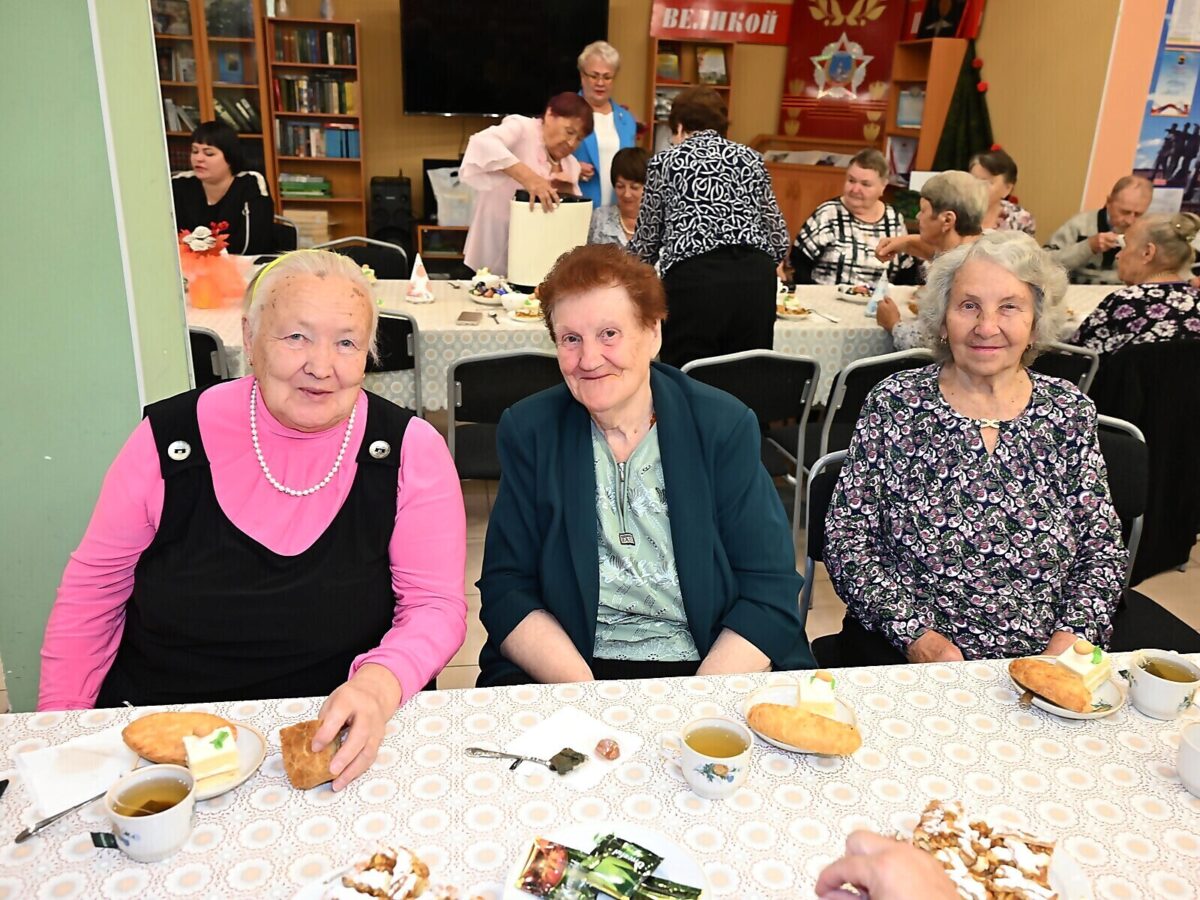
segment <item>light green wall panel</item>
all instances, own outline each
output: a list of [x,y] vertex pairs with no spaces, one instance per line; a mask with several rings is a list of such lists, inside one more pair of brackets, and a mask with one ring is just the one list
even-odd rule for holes
[[[83,533],[108,465],[140,417],[141,402],[186,388],[186,345],[154,71],[153,48],[146,0],[98,0],[94,6],[106,67],[97,67],[90,7],[84,0],[0,0],[0,107],[5,113],[5,137],[0,154],[5,174],[5,214],[0,217],[0,305],[6,321],[4,425],[0,433],[0,648],[14,709],[29,710],[35,703],[42,632],[64,565]],[[118,129],[110,140],[100,102],[104,89]],[[146,370],[140,389],[134,332]],[[113,181],[109,145],[120,186]]]

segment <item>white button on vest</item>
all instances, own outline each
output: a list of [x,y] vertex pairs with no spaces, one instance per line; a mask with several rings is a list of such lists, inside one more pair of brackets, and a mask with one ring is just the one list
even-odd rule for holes
[[180,440],[170,444],[167,449],[167,454],[173,461],[184,461],[191,455],[191,447],[187,442]]
[[368,451],[371,456],[376,459],[382,459],[389,455],[391,451],[390,444],[385,441],[377,440],[370,444]]

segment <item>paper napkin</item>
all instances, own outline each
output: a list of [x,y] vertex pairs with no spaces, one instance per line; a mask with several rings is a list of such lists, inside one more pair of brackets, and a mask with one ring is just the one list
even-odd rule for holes
[[31,798],[39,818],[46,818],[80,803],[105,791],[121,776],[135,767],[139,756],[125,744],[121,736],[122,724],[96,733],[75,738],[62,744],[15,755],[16,768]]
[[430,287],[430,280],[420,254],[417,254],[406,292],[406,299],[410,302],[419,303],[432,302],[434,297]]
[[[550,772],[550,776],[579,791],[590,790],[614,769],[633,758],[641,748],[643,740],[639,735],[618,730],[572,707],[563,707],[507,745],[506,752],[545,759],[549,758],[567,746],[587,756],[588,761],[563,776]],[[605,760],[594,753],[595,745],[603,738],[611,738],[619,744],[620,756],[614,760]],[[551,771],[534,763],[522,762],[519,767],[522,772]]]

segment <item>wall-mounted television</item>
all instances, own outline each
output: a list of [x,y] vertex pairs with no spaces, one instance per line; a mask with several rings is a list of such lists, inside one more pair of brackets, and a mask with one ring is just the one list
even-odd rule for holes
[[492,0],[401,0],[403,104],[405,114],[498,116],[513,113],[539,116],[547,99],[557,92],[580,89],[576,58],[586,44],[606,38],[608,30],[608,0],[515,0],[511,3]]

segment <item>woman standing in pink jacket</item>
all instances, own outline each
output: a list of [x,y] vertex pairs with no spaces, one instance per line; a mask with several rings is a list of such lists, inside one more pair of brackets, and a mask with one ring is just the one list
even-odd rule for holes
[[580,162],[571,155],[593,128],[592,109],[581,96],[569,92],[556,95],[549,100],[542,119],[512,115],[470,137],[460,170],[460,178],[477,191],[478,195],[464,251],[466,265],[475,270],[486,267],[494,274],[507,275],[510,204],[518,189],[529,192],[531,205],[540,201],[549,211],[557,207],[560,193],[579,195]]
[[446,446],[432,426],[361,388],[368,354],[373,354],[378,312],[363,274],[348,258],[324,251],[297,251],[264,268],[248,288],[243,340],[253,375],[154,403],[114,460],[82,542],[68,563],[49,619],[42,651],[39,710],[326,695],[313,747],[320,749],[348,724],[349,732],[331,767],[338,790],[371,765],[393,712],[435,676],[460,647],[465,635],[465,516],[459,482]]

